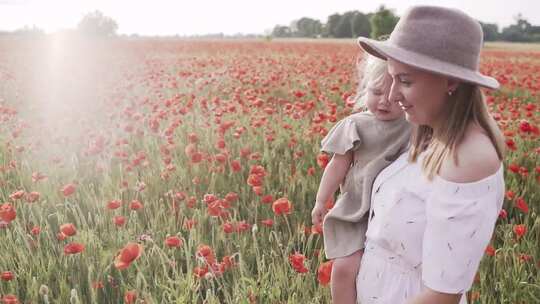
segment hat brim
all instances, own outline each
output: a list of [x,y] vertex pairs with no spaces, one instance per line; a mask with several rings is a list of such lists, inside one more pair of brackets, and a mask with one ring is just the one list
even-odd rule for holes
[[499,89],[499,82],[494,78],[480,74],[481,73],[453,64],[449,63],[421,54],[406,50],[390,44],[388,41],[377,41],[363,37],[359,37],[357,42],[365,51],[372,55],[385,60],[389,58],[422,70],[450,77],[491,89]]

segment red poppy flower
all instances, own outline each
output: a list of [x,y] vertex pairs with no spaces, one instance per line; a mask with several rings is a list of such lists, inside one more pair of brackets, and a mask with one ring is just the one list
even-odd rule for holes
[[32,175],[32,181],[35,182],[46,179],[48,177],[38,172],[33,172]]
[[324,153],[320,153],[317,157],[317,163],[319,166],[320,167],[324,169],[327,165],[330,160],[330,158],[328,154]]
[[39,235],[41,231],[41,228],[38,226],[34,226],[31,230],[31,234],[37,236],[35,235]]
[[137,297],[137,292],[134,290],[130,290],[132,291],[126,291],[124,295],[124,303],[127,304],[132,304],[136,303]]
[[296,272],[300,273],[304,273],[308,272],[308,269],[305,267],[304,262],[306,258],[303,254],[297,253],[296,253],[289,256],[289,260],[290,264]]
[[130,209],[133,210],[138,210],[142,208],[143,208],[143,204],[138,200],[132,200],[130,204]]
[[125,247],[120,250],[115,259],[114,264],[116,268],[120,270],[128,268],[130,264],[141,256],[143,248],[141,244],[135,243],[128,243]]
[[71,195],[75,192],[76,188],[75,184],[71,183],[69,183],[63,187],[61,191],[65,197],[67,197]]
[[263,187],[261,186],[256,186],[252,187],[253,192],[258,196],[261,196],[263,193]]
[[290,201],[286,198],[285,197],[277,200],[272,204],[272,208],[273,212],[277,215],[286,214],[290,214],[292,211],[292,205]]
[[214,201],[218,200],[218,197],[216,195],[212,194],[205,194],[203,197],[203,201],[207,204],[213,203]]
[[515,203],[515,207],[522,211],[523,212],[528,214],[529,208],[525,200],[521,197],[518,197]]
[[501,209],[501,210],[499,214],[499,218],[504,219],[506,219],[508,215],[506,210],[505,209]]
[[211,265],[215,263],[215,256],[213,251],[211,247],[207,245],[203,244],[202,244],[198,246],[197,255],[205,259],[206,262]]
[[202,161],[203,157],[202,153],[198,152],[195,152],[191,155],[190,160],[191,158],[191,163],[196,164],[196,163],[200,163]]
[[16,218],[16,212],[13,206],[9,203],[5,203],[1,205],[0,206],[0,219],[3,221],[8,223],[12,221]]
[[112,210],[117,209],[122,206],[122,201],[120,200],[112,200],[107,203],[107,209]]
[[235,264],[235,259],[227,255],[222,258],[222,263],[220,263],[224,266],[224,270],[226,270],[234,266]]
[[188,135],[188,139],[190,143],[197,143],[198,141],[198,137],[196,133],[191,133]]
[[183,242],[178,236],[168,236],[165,241],[165,245],[169,247],[170,248],[174,247],[178,247],[182,246]]
[[10,199],[15,200],[17,200],[23,197],[25,193],[25,191],[21,190],[17,190],[19,191],[16,191],[9,195]]
[[195,267],[193,270],[194,275],[198,278],[201,278],[205,276],[208,272],[208,267],[206,266],[202,267]]
[[273,202],[274,201],[274,197],[271,195],[270,194],[262,196],[261,201],[264,204],[269,204]]
[[231,160],[230,166],[232,171],[235,172],[240,172],[242,168],[241,165],[240,161],[238,160],[233,160],[232,162]]
[[236,201],[238,199],[239,195],[237,193],[233,192],[230,192],[226,194],[225,199],[227,202],[232,203]]
[[485,250],[485,253],[489,256],[494,256],[495,254],[495,249],[492,245],[488,245]]
[[261,220],[261,223],[266,226],[268,227],[272,227],[274,223],[275,222],[271,219],[264,219],[266,220]]
[[314,234],[323,234],[323,231],[322,224],[320,223],[316,225],[312,225],[311,228],[311,233]]
[[506,195],[505,195],[508,200],[512,200],[514,198],[515,194],[512,190],[508,190],[506,193]]
[[247,180],[247,184],[253,187],[260,186],[261,186],[263,182],[263,178],[261,176],[254,174],[250,174],[252,175],[249,175]]
[[320,284],[324,286],[329,284],[331,280],[331,275],[333,264],[333,260],[322,263],[319,267],[317,273],[317,278]]
[[114,224],[119,227],[124,225],[126,221],[125,217],[123,216],[115,216],[113,219]]
[[96,281],[92,282],[92,288],[97,290],[98,289],[104,288],[104,285],[102,281]]
[[74,225],[70,223],[66,224],[64,224],[60,226],[60,232],[67,236],[72,236],[76,234],[76,229]]
[[234,225],[232,223],[226,222],[224,223],[223,223],[222,227],[224,232],[228,234],[234,232],[235,228],[234,230]]
[[247,223],[244,221],[238,221],[235,228],[236,232],[243,232],[249,230],[251,228],[251,224]]
[[38,201],[40,197],[40,193],[35,191],[33,191],[31,192],[26,194],[25,199],[28,203],[32,203]]
[[263,177],[267,175],[266,171],[263,166],[259,165],[252,165],[250,169],[250,175],[256,175],[262,178]]
[[9,281],[13,280],[15,276],[14,275],[11,271],[5,271],[0,274],[0,276],[1,280],[5,281]]
[[525,225],[521,224],[519,225],[514,225],[513,230],[518,239],[519,239],[525,235],[527,231],[527,227]]
[[80,253],[84,251],[85,247],[83,244],[77,243],[68,243],[64,248],[64,254],[68,255],[69,254],[75,254]]
[[18,304],[19,302],[16,296],[11,294],[8,294],[3,296],[2,301],[3,304]]

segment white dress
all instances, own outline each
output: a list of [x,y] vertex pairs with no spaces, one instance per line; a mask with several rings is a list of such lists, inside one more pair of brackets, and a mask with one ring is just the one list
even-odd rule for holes
[[[445,293],[464,293],[470,289],[480,262],[493,233],[495,224],[502,206],[504,197],[504,181],[502,164],[497,172],[479,181],[470,183],[456,183],[447,181],[437,176],[430,183],[421,171],[422,157],[412,164],[407,161],[408,153],[404,153],[376,177],[373,187],[370,220],[366,236],[366,245],[357,279],[357,303],[399,304],[404,303],[420,293],[427,287],[433,290]],[[464,294],[459,303],[463,304],[468,303]]]

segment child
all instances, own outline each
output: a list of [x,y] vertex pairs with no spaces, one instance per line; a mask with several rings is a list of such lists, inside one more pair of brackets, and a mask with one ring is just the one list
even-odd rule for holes
[[[406,148],[410,137],[410,127],[402,110],[397,103],[389,102],[388,95],[392,81],[386,70],[386,62],[370,55],[362,68],[363,76],[359,85],[357,96],[357,104],[367,107],[367,111],[352,114],[337,123],[322,141],[322,151],[334,154],[325,169],[320,184],[312,214],[313,225],[323,223],[323,234],[326,258],[334,260],[332,273],[331,288],[333,303],[356,303],[356,278],[360,265],[364,244],[371,198],[371,189],[375,176]],[[325,202],[332,196],[340,185],[340,194],[334,207],[326,214]]]

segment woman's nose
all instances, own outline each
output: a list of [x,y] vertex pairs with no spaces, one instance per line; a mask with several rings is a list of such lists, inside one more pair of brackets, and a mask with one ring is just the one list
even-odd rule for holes
[[395,85],[395,81],[393,81],[391,85],[390,90],[388,96],[388,100],[391,102],[397,102],[401,100],[400,96],[401,96],[396,84]]

